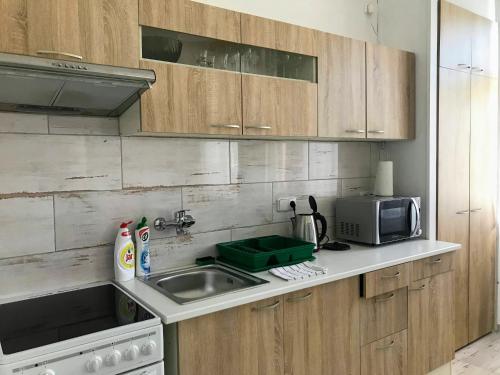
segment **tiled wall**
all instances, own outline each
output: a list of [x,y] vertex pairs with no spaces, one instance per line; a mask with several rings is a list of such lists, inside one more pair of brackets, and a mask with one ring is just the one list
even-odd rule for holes
[[120,221],[129,219],[138,220],[143,214],[151,220],[159,216],[171,219],[177,209],[190,209],[197,222],[191,229],[191,235],[177,238],[173,230],[152,233],[152,268],[156,270],[190,264],[197,256],[215,253],[214,243],[259,235],[291,233],[290,212],[277,212],[276,200],[281,197],[297,196],[299,210],[307,210],[307,197],[310,193],[317,198],[320,212],[327,216],[331,225],[335,198],[342,195],[357,194],[370,190],[375,166],[382,152],[378,144],[365,142],[346,143],[293,141],[216,140],[120,137],[118,119],[86,118],[0,113],[0,297],[72,286],[83,282],[104,280],[112,277],[112,246]]

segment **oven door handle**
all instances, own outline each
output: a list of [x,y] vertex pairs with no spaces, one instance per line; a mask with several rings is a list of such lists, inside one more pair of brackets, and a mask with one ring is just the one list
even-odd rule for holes
[[[415,198],[410,198],[410,217],[413,218],[413,216],[411,213],[412,207],[416,208],[415,209],[415,214],[416,220],[414,228],[410,228],[410,237],[413,237],[419,234],[420,228],[420,220],[421,222],[420,214],[420,210],[417,202]],[[411,227],[411,222],[410,225]]]

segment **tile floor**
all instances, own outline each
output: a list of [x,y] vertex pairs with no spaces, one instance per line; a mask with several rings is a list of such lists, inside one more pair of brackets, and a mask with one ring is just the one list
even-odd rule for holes
[[456,353],[456,357],[452,364],[452,375],[491,375],[500,374],[500,332],[495,332],[481,339]]

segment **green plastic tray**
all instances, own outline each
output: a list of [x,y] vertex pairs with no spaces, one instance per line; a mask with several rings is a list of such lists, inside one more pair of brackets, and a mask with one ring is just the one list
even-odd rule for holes
[[216,244],[220,256],[218,260],[251,272],[258,272],[270,269],[276,267],[295,264],[314,259],[312,255],[315,244],[296,239],[275,235]]

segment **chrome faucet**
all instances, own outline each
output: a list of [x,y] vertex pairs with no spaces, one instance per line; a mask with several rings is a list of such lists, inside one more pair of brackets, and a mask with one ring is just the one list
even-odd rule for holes
[[186,214],[187,210],[182,210],[175,212],[175,220],[168,221],[164,218],[159,218],[155,219],[154,223],[154,227],[157,231],[161,231],[165,230],[168,226],[175,226],[177,235],[185,235],[189,233],[188,228],[195,224],[195,219],[190,215]]

